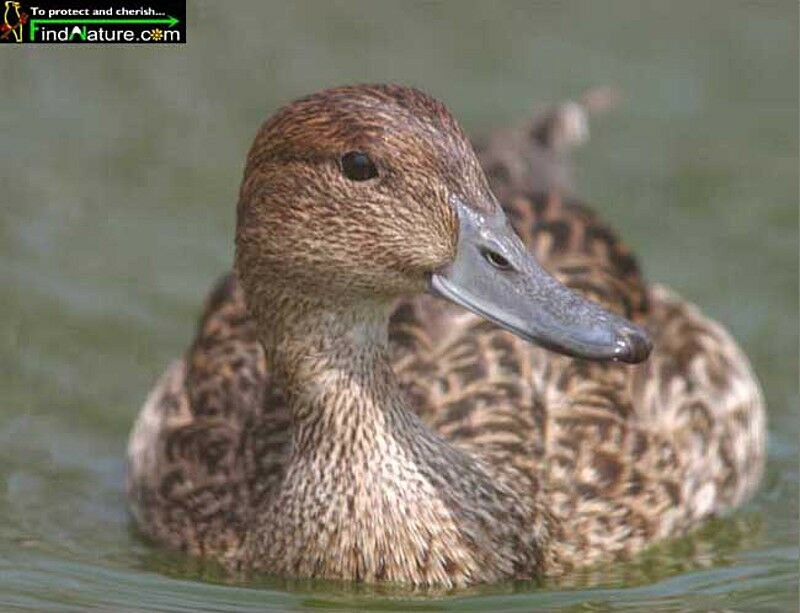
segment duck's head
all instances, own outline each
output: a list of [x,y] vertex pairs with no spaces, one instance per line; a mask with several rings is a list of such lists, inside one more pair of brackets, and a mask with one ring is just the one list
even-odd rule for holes
[[399,296],[429,291],[454,302],[539,345],[576,357],[637,362],[646,358],[651,346],[644,331],[567,289],[542,269],[511,227],[491,191],[467,137],[442,103],[413,88],[380,85],[334,88],[301,99],[281,109],[262,126],[249,154],[238,207],[236,265],[252,308],[276,295],[309,296],[338,305],[378,301],[387,304]]

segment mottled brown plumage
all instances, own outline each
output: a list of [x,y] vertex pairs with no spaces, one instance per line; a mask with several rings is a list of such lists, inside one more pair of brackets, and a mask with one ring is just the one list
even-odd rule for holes
[[[746,359],[727,333],[693,306],[661,286],[647,285],[627,248],[592,211],[551,189],[544,193],[528,159],[513,172],[502,172],[503,157],[479,150],[510,220],[531,251],[565,284],[648,328],[656,345],[649,362],[636,366],[575,360],[539,349],[463,310],[428,295],[399,299],[425,290],[424,276],[453,257],[457,229],[449,198],[454,191],[488,207],[494,201],[479,165],[460,129],[442,104],[417,91],[393,85],[331,89],[291,104],[265,123],[250,152],[238,209],[236,274],[227,275],[210,294],[192,348],[168,368],[145,404],[130,438],[128,489],[139,528],[159,542],[229,564],[283,575],[447,586],[554,575],[601,560],[629,556],[657,540],[685,533],[702,519],[735,506],[754,490],[763,467],[764,411],[758,386]],[[336,162],[343,152],[368,148],[382,172],[379,184],[347,183]],[[531,147],[548,145],[540,130]]]

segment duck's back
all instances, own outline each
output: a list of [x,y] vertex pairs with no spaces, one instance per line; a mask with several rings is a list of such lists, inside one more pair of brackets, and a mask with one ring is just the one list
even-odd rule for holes
[[[564,283],[649,329],[656,347],[647,363],[636,366],[575,360],[541,350],[452,305],[426,295],[400,304],[389,325],[394,367],[416,411],[430,427],[454,443],[498,465],[513,466],[531,475],[560,529],[554,537],[551,573],[611,556],[631,554],[650,542],[686,531],[703,518],[737,504],[755,488],[763,466],[764,414],[759,388],[746,359],[726,332],[687,302],[662,287],[646,285],[633,257],[610,229],[585,207],[550,193],[536,193],[523,183],[494,185],[516,230],[542,263]],[[171,365],[146,402],[132,434],[129,451],[129,491],[139,526],[154,539],[194,553],[235,560],[255,509],[259,508],[283,474],[292,425],[280,392],[271,381],[269,369],[235,277],[228,274],[210,294],[194,343],[184,358]],[[502,183],[510,174],[497,171],[496,161],[483,159],[484,165],[494,164],[494,182]]]

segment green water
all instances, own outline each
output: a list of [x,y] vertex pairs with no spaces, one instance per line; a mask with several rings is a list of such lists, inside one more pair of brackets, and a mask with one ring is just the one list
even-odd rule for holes
[[[188,45],[176,47],[0,47],[2,154],[0,188],[0,610],[265,610],[375,610],[742,611],[796,611],[798,576],[798,237],[797,4],[786,2],[582,2],[415,4],[371,3],[191,4]],[[186,348],[206,288],[231,262],[234,207],[244,155],[259,122],[281,102],[330,84],[390,80],[419,85],[446,101],[470,131],[523,118],[535,102],[562,100],[598,84],[615,84],[626,96],[620,109],[594,122],[592,140],[577,156],[578,190],[620,228],[639,254],[649,276],[676,287],[726,324],[751,356],[769,401],[769,465],[760,493],[740,513],[707,525],[697,537],[658,548],[635,562],[577,575],[557,584],[511,584],[434,597],[329,584],[267,580],[237,585],[213,568],[150,548],[131,531],[122,489],[126,435],[146,392],[168,360]]]

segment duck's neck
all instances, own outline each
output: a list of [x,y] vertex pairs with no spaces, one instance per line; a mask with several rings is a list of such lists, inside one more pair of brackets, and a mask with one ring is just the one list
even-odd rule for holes
[[319,303],[306,299],[293,299],[292,308],[261,321],[261,329],[270,367],[276,375],[291,410],[293,421],[293,455],[305,457],[334,455],[344,461],[354,454],[363,453],[386,436],[389,427],[395,437],[408,423],[409,413],[388,358],[387,324],[391,306],[389,301],[365,301],[352,304]]
[[265,530],[254,533],[249,553],[268,569],[301,575],[360,579],[467,584],[479,576],[493,580],[518,575],[531,576],[538,561],[545,526],[538,527],[538,512],[531,497],[536,488],[516,472],[507,479],[502,470],[454,447],[424,426],[408,407],[388,358],[387,325],[391,304],[387,302],[361,303],[343,308],[305,300],[273,300],[274,311],[256,315],[270,368],[275,374],[293,415],[292,443],[283,478],[258,518]]

